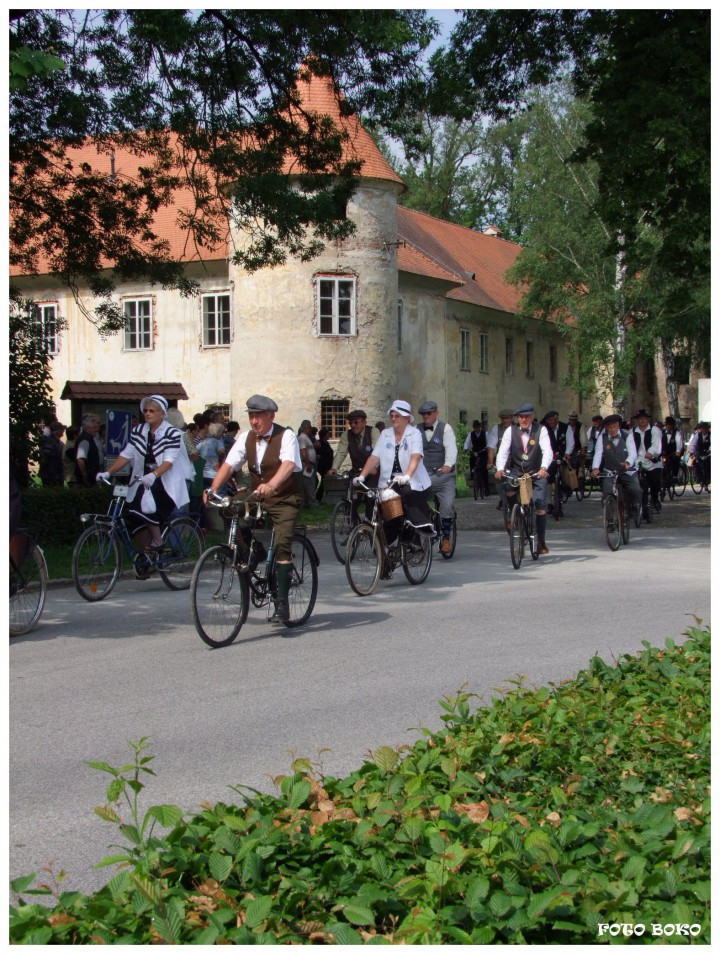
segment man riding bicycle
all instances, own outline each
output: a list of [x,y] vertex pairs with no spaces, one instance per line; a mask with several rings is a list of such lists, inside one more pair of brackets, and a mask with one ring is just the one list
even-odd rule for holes
[[438,498],[441,523],[440,553],[449,553],[453,550],[450,535],[452,531],[454,504],[456,493],[456,476],[455,467],[458,453],[455,435],[450,425],[438,419],[439,413],[437,404],[433,401],[427,401],[420,406],[418,411],[424,422],[421,430],[423,443],[423,462],[431,480],[431,490]]
[[[498,452],[497,461],[496,479],[501,481],[506,474],[515,477],[525,474],[532,474],[533,496],[536,515],[536,524],[540,556],[549,553],[545,538],[546,534],[547,485],[548,469],[553,459],[553,451],[548,432],[545,426],[534,420],[534,407],[530,404],[523,404],[515,413],[519,421],[506,429]],[[504,493],[509,507],[514,504],[517,490],[506,482]]]
[[[637,449],[633,439],[625,436],[621,430],[622,417],[618,414],[612,414],[603,420],[604,429],[601,438],[596,442],[592,466],[592,475],[595,479],[602,469],[618,473],[618,484],[627,501],[626,509],[628,514],[633,514],[641,505],[642,493],[637,472],[634,468],[637,461]],[[613,477],[604,476],[602,484],[602,496],[603,502],[613,488]]]

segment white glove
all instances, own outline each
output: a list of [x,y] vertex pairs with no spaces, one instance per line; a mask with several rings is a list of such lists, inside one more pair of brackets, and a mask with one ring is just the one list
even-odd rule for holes
[[356,476],[352,478],[352,483],[354,487],[362,487],[364,484],[364,478],[360,476]]
[[102,483],[110,478],[110,472],[99,472],[96,476],[96,483]]
[[397,485],[405,485],[409,484],[411,479],[409,475],[405,474],[400,474],[393,479]]
[[150,488],[155,482],[157,478],[154,473],[148,473],[141,478],[141,482],[145,488]]

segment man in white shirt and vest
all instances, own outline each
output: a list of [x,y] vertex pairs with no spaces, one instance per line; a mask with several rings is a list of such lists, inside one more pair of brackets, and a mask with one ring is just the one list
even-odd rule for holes
[[646,410],[640,409],[635,416],[636,426],[630,431],[630,439],[634,440],[638,459],[638,464],[645,478],[643,493],[643,510],[648,523],[647,509],[649,505],[648,497],[651,496],[653,507],[657,513],[661,510],[660,494],[662,483],[662,433],[660,428],[650,423],[650,416]]
[[452,547],[450,536],[452,529],[454,504],[456,493],[456,464],[458,451],[454,431],[449,424],[439,419],[438,405],[432,400],[422,404],[417,412],[422,418],[423,462],[431,480],[431,490],[438,498],[441,523],[441,533],[440,552],[450,553]]
[[289,621],[289,593],[292,563],[292,539],[301,503],[301,496],[298,490],[298,479],[302,466],[297,438],[292,430],[273,423],[278,406],[271,398],[256,394],[246,400],[250,429],[239,435],[213,479],[211,488],[216,494],[235,471],[239,471],[247,462],[252,489],[264,502],[264,507],[272,518],[275,534],[277,591],[275,595],[275,610],[270,622],[283,623]]
[[[627,512],[630,516],[641,505],[642,495],[636,468],[637,460],[637,452],[634,441],[621,431],[622,418],[617,413],[604,418],[602,431],[595,444],[592,466],[592,476],[596,479],[601,469],[618,473],[618,481],[627,501]],[[603,501],[612,491],[613,477],[603,477],[602,493]]]

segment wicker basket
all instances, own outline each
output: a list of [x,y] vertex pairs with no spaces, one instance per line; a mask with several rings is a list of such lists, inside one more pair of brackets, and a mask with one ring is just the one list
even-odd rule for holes
[[401,497],[393,491],[382,491],[380,498],[380,504],[382,515],[385,520],[391,520],[402,516],[404,512]]

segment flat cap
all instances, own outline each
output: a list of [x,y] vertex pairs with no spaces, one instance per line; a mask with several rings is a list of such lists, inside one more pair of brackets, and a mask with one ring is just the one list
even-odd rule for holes
[[514,416],[515,412],[509,408],[502,408],[498,413],[498,418],[510,417]]
[[418,413],[421,414],[433,412],[438,410],[438,406],[436,402],[431,400],[423,403],[418,409]]
[[621,415],[617,414],[611,414],[604,418],[603,423],[604,426],[614,423],[622,424],[622,419]]
[[347,414],[346,419],[350,421],[358,419],[367,420],[367,415],[365,411],[360,409],[356,409],[351,411]]
[[279,406],[271,398],[261,395],[255,394],[247,399],[246,403],[248,412],[277,412]]
[[534,414],[535,408],[531,403],[527,403],[518,407],[514,413],[517,414]]

